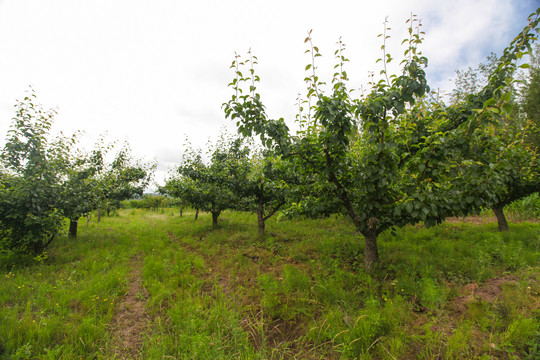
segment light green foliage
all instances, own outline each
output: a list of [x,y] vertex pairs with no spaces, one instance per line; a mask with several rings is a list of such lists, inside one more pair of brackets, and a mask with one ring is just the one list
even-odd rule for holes
[[54,110],[44,110],[37,102],[36,96],[31,89],[23,101],[17,101],[12,125],[1,153],[0,175],[2,182],[0,188],[0,233],[3,239],[1,251],[9,251],[39,254],[47,247],[58,234],[63,225],[63,216],[59,210],[58,201],[62,191],[61,180],[68,167],[68,156],[75,139],[60,137],[51,140],[49,133],[55,114]]
[[456,73],[455,86],[450,95],[450,102],[453,106],[458,104],[466,101],[469,95],[478,93],[488,82],[488,77],[496,68],[498,59],[495,53],[491,53],[487,58],[487,62],[479,64],[477,68],[473,69],[470,65],[466,70],[457,70]]
[[261,152],[254,152],[249,160],[247,176],[243,184],[239,189],[242,199],[240,209],[255,212],[257,216],[259,234],[263,236],[265,228],[265,222],[281,209],[294,194],[294,187],[300,183],[298,177],[295,173],[292,164],[278,155],[269,151],[263,151]]
[[530,342],[538,339],[538,334],[540,331],[540,323],[539,319],[518,317],[518,318],[511,322],[502,336],[502,347],[512,352],[515,351],[522,351],[526,349]]
[[169,198],[161,195],[145,195],[140,199],[135,199],[127,200],[122,203],[122,207],[126,208],[149,209],[154,211],[158,211],[161,208],[165,207],[169,202]]
[[64,227],[64,216],[70,220],[70,236],[76,236],[77,222],[80,217],[89,213],[105,203],[108,209],[123,200],[143,191],[148,184],[152,171],[152,166],[144,164],[134,165],[128,147],[121,149],[112,164],[104,164],[103,158],[108,148],[99,144],[90,154],[76,148],[77,140],[76,134],[69,138],[60,135],[55,138],[51,136],[50,131],[56,112],[52,110],[45,111],[37,102],[37,97],[31,89],[23,101],[17,101],[12,126],[8,133],[5,145],[1,152],[0,161],[0,251],[40,255]]
[[540,218],[540,193],[534,193],[522,199],[516,201],[512,203],[507,206],[507,211],[510,216],[516,219],[529,219]]
[[445,353],[445,358],[450,359],[459,359],[472,358],[473,354],[471,352],[470,345],[469,343],[472,336],[473,329],[474,329],[471,323],[466,321],[462,321],[464,322],[459,323],[457,327],[452,335],[448,340],[448,341]]
[[283,285],[285,289],[291,292],[298,291],[302,292],[303,291],[310,291],[310,281],[308,277],[301,271],[295,267],[290,265],[285,265],[283,268]]
[[145,189],[149,184],[158,163],[146,163],[133,157],[129,145],[126,143],[117,151],[111,164],[106,164],[97,177],[99,193],[97,208],[101,212],[105,211],[109,212],[120,207],[122,201],[138,196],[142,196]]
[[66,167],[66,171],[60,182],[61,192],[57,200],[57,206],[62,212],[63,216],[67,217],[70,221],[70,227],[69,232],[71,237],[76,237],[78,220],[80,217],[88,215],[92,211],[97,209],[101,193],[100,183],[98,178],[104,167],[104,162],[103,158],[106,153],[107,149],[98,145],[91,153],[85,153],[80,150],[66,155],[66,162],[70,165]]
[[495,201],[497,189],[505,180],[501,175],[496,182],[486,183],[482,180],[497,172],[490,167],[486,167],[470,156],[469,147],[488,135],[482,131],[494,117],[504,116],[507,112],[506,106],[509,86],[518,61],[535,36],[530,32],[538,24],[538,14],[533,14],[523,32],[511,43],[497,63],[486,85],[477,93],[470,95],[458,106],[446,106],[438,102],[432,103],[424,97],[429,91],[425,75],[427,61],[419,49],[423,35],[420,22],[414,15],[409,20],[409,37],[402,42],[407,45],[403,58],[401,75],[387,74],[387,66],[393,59],[385,50],[388,28],[386,22],[383,34],[382,80],[371,82],[371,88],[368,94],[355,99],[347,88],[348,77],[344,67],[348,60],[345,56],[345,45],[340,41],[335,52],[336,62],[334,75],[329,89],[325,92],[325,83],[317,77],[316,60],[321,54],[313,44],[310,31],[305,41],[309,46],[307,51],[311,56],[311,63],[306,66],[307,99],[300,102],[297,120],[302,129],[295,135],[291,134],[283,119],[275,120],[269,119],[256,88],[259,79],[254,70],[257,60],[250,52],[245,60],[237,56],[231,67],[236,75],[230,85],[234,92],[230,101],[223,105],[226,116],[236,122],[239,132],[245,136],[258,135],[265,146],[292,160],[297,170],[315,186],[305,188],[304,205],[291,204],[291,208],[305,209],[305,204],[322,204],[346,214],[355,227],[365,237],[364,260],[366,269],[371,271],[378,262],[377,236],[388,229],[423,222],[428,225],[433,225],[452,215],[465,215]]
[[238,209],[242,207],[247,184],[247,179],[249,171],[249,147],[240,139],[229,139],[224,136],[214,146],[208,149],[207,155],[210,159],[210,163],[205,161],[201,150],[188,149],[184,155],[181,163],[174,174],[160,191],[171,196],[183,199],[195,209],[212,212],[213,225],[217,225],[217,220],[222,211],[229,209]]
[[478,164],[476,177],[485,180],[486,185],[479,185],[478,189],[498,217],[500,231],[508,228],[503,210],[509,204],[540,190],[539,174],[540,163],[537,146],[532,140],[537,132],[533,119],[534,107],[527,107],[536,88],[535,78],[538,66],[536,56],[532,55],[532,67],[525,63],[519,67],[529,68],[529,73],[524,81],[508,79],[500,84],[494,92],[496,96],[490,100],[485,100],[485,90],[489,88],[494,79],[498,82],[503,73],[511,74],[517,71],[515,59],[519,59],[531,51],[531,45],[522,39],[534,39],[535,35],[531,29],[525,29],[505,51],[500,62],[493,53],[486,64],[480,64],[477,70],[470,69],[463,73],[458,71],[455,88],[452,94],[452,106],[459,109],[466,108],[474,98],[484,101],[483,108],[487,110],[483,115],[483,124],[477,124],[473,130],[477,135],[468,139],[470,144],[465,144],[463,151],[466,156]]
[[531,62],[522,91],[521,105],[527,116],[527,124],[529,132],[527,139],[531,144],[537,148],[540,147],[540,45],[537,43],[534,48],[534,52],[532,53]]
[[420,293],[420,297],[422,304],[429,308],[436,308],[445,302],[444,296],[441,287],[437,283],[432,277],[426,277],[422,279],[419,285],[421,291]]

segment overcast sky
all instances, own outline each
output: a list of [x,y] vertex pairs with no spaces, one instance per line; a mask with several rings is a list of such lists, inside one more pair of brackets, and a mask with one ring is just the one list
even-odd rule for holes
[[332,73],[334,45],[341,36],[347,47],[349,85],[355,89],[365,85],[370,71],[378,72],[380,68],[375,62],[381,55],[378,34],[382,32],[384,18],[388,17],[392,38],[387,47],[398,63],[403,50],[399,43],[407,35],[405,22],[412,12],[422,19],[425,41],[421,48],[429,59],[428,78],[432,89],[450,90],[455,71],[481,63],[490,52],[500,53],[526,24],[527,16],[540,6],[540,0],[380,0],[376,1],[346,0],[272,0],[167,0],[0,0],[0,146],[12,120],[15,99],[22,99],[29,85],[33,87],[42,105],[59,109],[54,128],[68,134],[80,129],[85,132],[83,143],[89,147],[104,132],[110,140],[129,141],[136,156],[149,160],[157,159],[160,167],[155,180],[162,183],[166,170],[179,162],[186,136],[195,146],[203,146],[209,137],[216,138],[223,127],[235,128],[224,116],[221,105],[230,98],[231,91],[227,86],[234,76],[229,67],[236,52],[244,55],[250,47],[259,60],[257,71],[261,78],[259,89],[270,116],[294,120],[298,92],[304,92],[304,67],[310,60],[305,53],[305,36],[311,28],[314,41],[324,55],[319,65],[321,77]]

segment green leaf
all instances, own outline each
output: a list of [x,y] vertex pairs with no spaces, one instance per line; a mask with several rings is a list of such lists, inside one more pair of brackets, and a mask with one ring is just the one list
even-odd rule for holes
[[411,202],[407,202],[405,205],[405,207],[407,211],[407,212],[411,213],[413,210],[413,203]]
[[502,110],[504,114],[510,114],[512,112],[513,108],[512,104],[508,103],[506,103],[502,105]]
[[485,109],[489,107],[494,105],[497,102],[495,98],[491,98],[487,100],[483,103],[483,108]]

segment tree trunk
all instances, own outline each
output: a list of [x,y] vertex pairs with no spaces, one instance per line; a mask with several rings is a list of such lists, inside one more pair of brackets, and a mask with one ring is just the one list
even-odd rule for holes
[[365,240],[365,268],[369,274],[372,271],[378,263],[379,259],[377,245],[377,234],[374,232],[370,232],[372,233],[364,234]]
[[36,242],[33,242],[32,246],[33,248],[33,254],[38,255],[42,254],[45,247],[43,241],[44,240],[40,240]]
[[184,216],[183,215],[183,207],[180,207],[180,217]]
[[262,212],[258,211],[257,210],[258,224],[258,232],[259,236],[263,236],[265,232],[265,220],[263,215]]
[[507,220],[506,219],[503,209],[503,207],[494,207],[492,209],[497,218],[499,231],[506,231],[509,229]]
[[262,195],[259,198],[258,208],[256,212],[257,213],[258,223],[258,232],[259,236],[263,236],[265,231],[265,230],[264,207]]
[[69,237],[71,238],[75,238],[77,237],[77,233],[78,219],[72,220],[74,219],[70,219],[69,232]]
[[102,211],[100,210],[98,210],[97,213],[98,218],[97,221],[99,223],[101,219],[102,215]]
[[107,217],[110,217],[110,208],[108,208],[106,209],[107,215]]
[[257,211],[258,219],[258,232],[259,236],[263,236],[265,232],[265,219],[264,221],[263,215],[258,212]]
[[86,218],[87,218],[87,225],[88,227],[92,216],[90,215],[92,214],[88,214]]
[[214,203],[212,205],[212,211],[211,209],[212,217],[212,221],[213,227],[216,227],[217,225],[217,221],[221,211],[220,210],[216,210],[216,207]]
[[199,213],[199,209],[196,209],[195,218],[196,221],[198,218]]

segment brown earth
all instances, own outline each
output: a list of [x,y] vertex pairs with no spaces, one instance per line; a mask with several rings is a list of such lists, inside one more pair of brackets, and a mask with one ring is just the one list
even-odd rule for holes
[[503,277],[494,278],[487,280],[485,284],[479,285],[475,283],[466,285],[461,288],[461,296],[456,297],[449,303],[449,309],[454,318],[457,319],[461,317],[468,309],[468,304],[477,299],[482,301],[491,303],[497,300],[502,291],[502,285],[509,283],[517,283],[517,276],[501,276]]
[[139,254],[132,259],[131,264],[132,269],[129,275],[129,287],[127,292],[122,300],[112,321],[112,327],[113,337],[116,341],[114,352],[116,358],[125,359],[133,359],[140,358],[140,350],[142,346],[142,335],[147,323],[148,317],[145,312],[146,292],[142,285],[141,266],[142,259]]
[[[497,218],[494,216],[468,216],[464,218],[462,217],[450,217],[445,219],[445,222],[452,223],[463,223],[478,224],[476,225],[482,224],[497,223]],[[540,221],[540,219],[525,219],[517,218],[507,215],[507,221],[510,223],[514,223],[527,222],[536,223]]]
[[[475,301],[481,301],[491,303],[497,302],[505,284],[516,284],[519,277],[511,275],[489,279],[481,285],[474,282],[463,286],[459,289],[460,295],[454,298],[448,302],[445,308],[446,314],[436,321],[435,325],[431,326],[431,331],[437,332],[441,333],[443,337],[450,338],[453,334],[455,329],[460,320],[465,316],[469,308],[469,304]],[[425,312],[417,312],[411,324],[411,333],[421,337],[425,332],[425,325],[430,322],[430,315]],[[418,355],[424,345],[420,342],[413,342],[409,351],[403,359],[411,359],[418,358]],[[475,334],[470,341],[471,347],[475,347],[485,340],[476,330],[472,330]],[[433,357],[439,359],[444,359],[444,347],[442,346],[436,349],[438,353]]]

